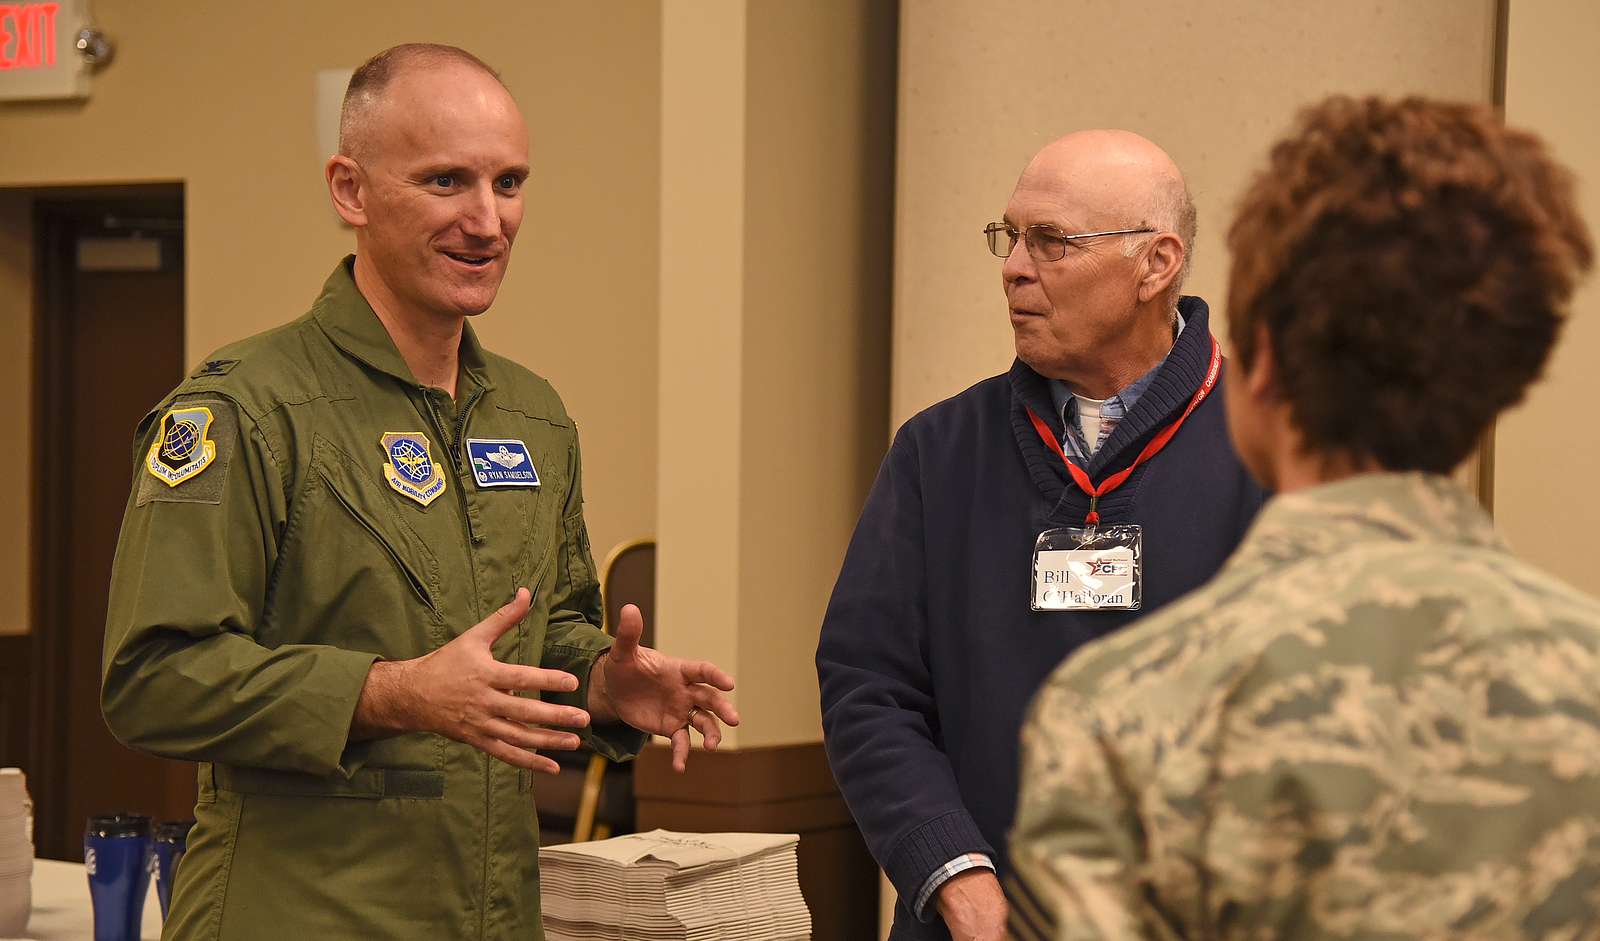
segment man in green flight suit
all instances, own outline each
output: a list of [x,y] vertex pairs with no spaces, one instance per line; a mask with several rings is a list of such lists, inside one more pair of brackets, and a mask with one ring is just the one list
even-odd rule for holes
[[218,351],[143,421],[136,436],[136,474],[114,566],[104,659],[103,712],[118,739],[155,754],[200,762],[197,816],[164,938],[542,938],[532,773],[558,770],[539,750],[589,745],[614,760],[632,756],[652,733],[672,736],[674,765],[682,770],[694,727],[714,749],[722,722],[737,724],[730,677],[710,663],[680,660],[639,646],[639,610],[626,606],[614,643],[599,630],[599,596],[583,518],[577,429],[548,383],[482,348],[467,321],[494,301],[522,216],[528,133],[516,105],[491,68],[454,47],[407,44],[379,54],[354,73],[343,106],[339,151],[325,169],[334,208],[356,230],[356,254],[337,265],[306,317]]
[[1206,587],[1071,657],[1040,690],[1023,731],[1023,782],[1013,837],[1013,933],[1023,939],[1507,939],[1597,939],[1600,925],[1600,603],[1513,556],[1473,497],[1447,475],[1467,458],[1496,414],[1519,400],[1544,367],[1593,246],[1575,205],[1573,180],[1532,134],[1506,127],[1487,105],[1335,97],[1307,110],[1244,195],[1231,229],[1229,431],[1248,470],[1275,493],[1227,564]]

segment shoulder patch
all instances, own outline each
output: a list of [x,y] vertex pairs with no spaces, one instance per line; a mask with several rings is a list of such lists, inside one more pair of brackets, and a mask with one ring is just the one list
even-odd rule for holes
[[151,442],[141,461],[140,485],[137,504],[142,505],[151,501],[220,503],[231,450],[237,437],[237,416],[232,405],[221,400],[173,402],[152,433]]
[[213,359],[202,364],[191,374],[191,378],[197,378],[226,375],[240,360],[235,359]]

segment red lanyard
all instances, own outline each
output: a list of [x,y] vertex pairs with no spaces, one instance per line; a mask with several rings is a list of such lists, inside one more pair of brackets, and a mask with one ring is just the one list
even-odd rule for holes
[[1221,364],[1220,348],[1214,336],[1211,343],[1211,359],[1205,378],[1180,417],[1152,438],[1130,466],[1104,479],[1098,487],[1094,486],[1086,473],[1069,459],[1048,425],[1028,407],[1027,414],[1044,443],[1062,459],[1072,479],[1090,498],[1090,508],[1084,522],[1092,526],[1099,523],[1100,519],[1097,509],[1098,499],[1122,485],[1137,468],[1161,451],[1210,392],[1218,380]]

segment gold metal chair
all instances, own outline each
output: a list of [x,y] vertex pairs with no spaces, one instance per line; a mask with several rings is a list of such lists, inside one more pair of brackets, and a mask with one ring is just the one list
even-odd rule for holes
[[[608,634],[614,634],[622,605],[631,603],[639,607],[645,623],[641,643],[649,647],[654,645],[656,544],[654,539],[644,538],[624,542],[612,549],[602,566],[600,579],[604,612],[602,629]],[[597,754],[590,754],[578,803],[573,834],[573,843],[608,838],[619,825],[631,826],[633,803],[631,766],[614,764]]]

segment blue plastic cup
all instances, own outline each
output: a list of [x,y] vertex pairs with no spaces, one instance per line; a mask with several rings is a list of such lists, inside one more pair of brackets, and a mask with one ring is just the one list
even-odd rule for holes
[[157,864],[155,874],[158,898],[163,920],[167,917],[170,907],[173,886],[178,864],[185,852],[188,833],[197,821],[193,819],[161,823],[156,829],[153,848]]
[[148,816],[116,814],[89,818],[85,836],[85,860],[94,918],[94,941],[139,941],[144,902],[148,891],[151,866],[151,822]]

